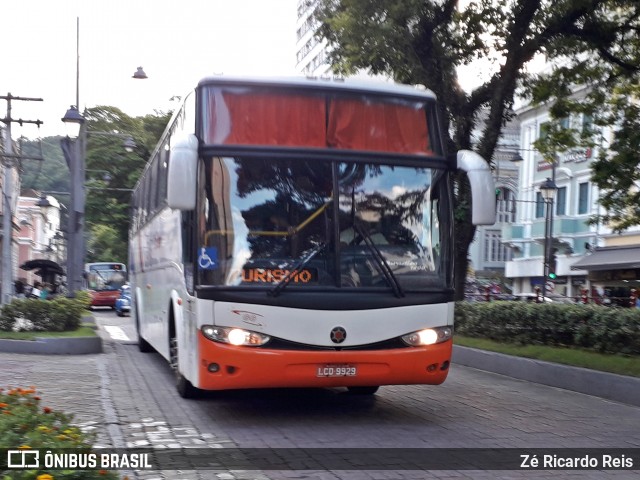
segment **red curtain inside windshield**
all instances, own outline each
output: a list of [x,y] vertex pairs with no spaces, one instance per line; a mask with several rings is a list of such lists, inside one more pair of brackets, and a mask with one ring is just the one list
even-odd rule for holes
[[424,153],[429,150],[426,117],[422,102],[416,105],[384,102],[375,102],[365,99],[339,99],[332,102],[330,107],[327,144],[332,147],[341,149],[392,152],[403,153]]
[[206,143],[231,145],[273,145],[299,147],[324,148],[417,154],[430,153],[427,120],[423,102],[380,102],[365,98],[327,98],[320,96],[259,92],[248,90],[234,92],[214,89],[209,92],[209,117],[205,121]]
[[217,91],[210,105],[211,122],[209,130],[211,143],[233,144],[326,147],[326,106],[324,98],[298,95],[284,95],[286,94],[244,92],[238,94],[226,92],[222,95]]

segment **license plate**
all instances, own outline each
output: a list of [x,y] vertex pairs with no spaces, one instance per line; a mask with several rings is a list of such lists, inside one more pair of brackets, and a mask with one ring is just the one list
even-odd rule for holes
[[317,377],[350,377],[357,376],[357,367],[353,365],[334,365],[330,364],[328,365],[319,365],[317,368]]

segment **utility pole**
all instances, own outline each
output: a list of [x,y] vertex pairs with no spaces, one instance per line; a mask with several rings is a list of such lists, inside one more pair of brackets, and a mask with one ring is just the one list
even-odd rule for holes
[[2,270],[1,274],[0,303],[3,305],[10,302],[13,295],[13,254],[12,243],[13,221],[13,206],[14,202],[13,195],[15,187],[14,182],[14,168],[20,155],[14,155],[11,128],[12,123],[27,124],[35,124],[39,127],[43,122],[39,120],[31,120],[15,119],[11,118],[12,101],[42,101],[42,98],[33,98],[14,96],[9,93],[5,96],[0,96],[0,99],[7,100],[7,113],[5,118],[0,119],[6,126],[5,133],[4,152],[2,156],[3,173],[2,202],[3,206],[2,237],[2,250],[1,260]]

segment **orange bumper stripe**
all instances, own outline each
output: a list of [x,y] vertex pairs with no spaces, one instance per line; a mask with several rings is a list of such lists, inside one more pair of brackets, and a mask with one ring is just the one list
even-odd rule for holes
[[[362,386],[417,384],[440,384],[446,379],[452,350],[452,341],[424,347],[413,347],[385,350],[347,351],[317,351],[271,350],[265,348],[239,347],[210,341],[199,332],[199,372],[198,387],[207,390],[240,389],[245,388]],[[357,367],[357,376],[329,377],[318,377],[318,368],[327,365],[347,365]],[[214,373],[208,370],[210,364],[217,364],[220,368]]]

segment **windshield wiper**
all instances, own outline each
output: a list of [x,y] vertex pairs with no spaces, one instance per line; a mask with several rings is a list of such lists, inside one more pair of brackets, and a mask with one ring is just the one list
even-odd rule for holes
[[391,287],[395,296],[399,298],[405,296],[404,292],[391,268],[379,249],[372,240],[369,234],[365,232],[363,228],[355,221],[353,225],[356,231],[362,238],[365,244],[371,253],[382,274],[385,278],[387,282]]
[[277,297],[284,290],[294,277],[296,275],[328,244],[325,242],[321,242],[295,265],[293,269],[289,270],[286,276],[271,289],[268,293],[270,296]]

